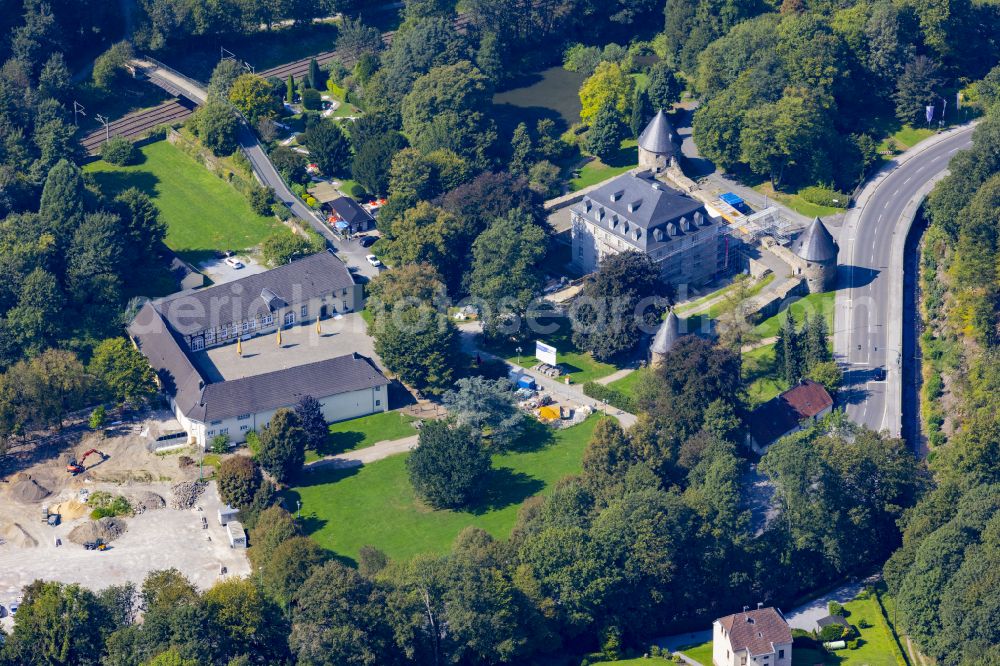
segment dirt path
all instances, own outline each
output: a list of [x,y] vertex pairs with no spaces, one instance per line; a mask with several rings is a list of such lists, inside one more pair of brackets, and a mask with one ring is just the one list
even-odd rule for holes
[[635,368],[624,368],[609,375],[595,380],[596,383],[603,385],[607,385],[615,381],[622,379],[635,371]]
[[410,451],[416,448],[418,443],[418,435],[413,435],[401,439],[380,441],[368,447],[331,456],[327,456],[320,460],[305,464],[303,468],[306,472],[332,467],[337,468],[347,468],[356,467],[383,459],[390,456]]

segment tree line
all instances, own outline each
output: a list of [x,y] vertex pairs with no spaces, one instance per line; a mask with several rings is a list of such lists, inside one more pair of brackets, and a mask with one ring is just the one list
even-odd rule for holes
[[996,82],[1000,80],[1000,66],[975,87],[987,116],[973,132],[972,147],[953,155],[949,175],[936,186],[925,206],[930,225],[923,242],[921,268],[925,329],[920,338],[924,375],[922,410],[928,427],[934,487],[923,500],[903,516],[904,542],[884,566],[885,577],[896,599],[901,625],[924,653],[945,663],[986,664],[1000,660],[1000,632],[991,620],[1000,610],[990,588],[1000,562],[1000,542],[997,538],[1000,481],[997,379],[1000,375],[997,328],[1000,317],[997,267],[998,251],[996,210],[1000,202],[1000,121]]
[[[645,647],[650,636],[694,626],[753,602],[781,604],[802,593],[880,563],[900,542],[897,520],[923,490],[927,477],[903,444],[833,417],[773,446],[759,465],[775,486],[778,513],[770,521],[751,514],[742,475],[749,464],[740,440],[745,412],[739,354],[690,335],[681,339],[662,367],[650,372],[640,390],[641,420],[626,433],[613,418],[600,418],[584,453],[581,473],[561,480],[548,495],[525,501],[509,538],[499,540],[474,527],[461,532],[448,552],[395,561],[369,545],[352,562],[327,552],[306,535],[296,518],[278,505],[272,480],[301,464],[300,452],[288,457],[293,467],[276,466],[266,450],[280,440],[294,441],[297,452],[323,428],[309,425],[314,408],[303,405],[278,417],[251,447],[256,456],[234,455],[224,461],[217,480],[223,499],[238,505],[250,532],[252,575],[197,592],[177,571],[153,572],[139,589],[129,586],[93,593],[75,586],[41,582],[30,585],[0,654],[0,664],[153,664],[461,664],[578,663],[579,654],[599,650],[612,657]],[[477,465],[462,466],[446,452],[502,447],[521,427],[511,420],[509,390],[483,379],[461,382],[447,401],[461,406],[453,423],[425,424],[420,446],[408,462],[415,487],[435,505],[454,506],[465,501],[440,480],[474,479]],[[142,608],[143,620],[121,610]]]

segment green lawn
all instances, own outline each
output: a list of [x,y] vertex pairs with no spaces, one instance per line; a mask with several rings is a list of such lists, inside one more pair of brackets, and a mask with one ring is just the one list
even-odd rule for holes
[[[799,648],[793,649],[793,666],[812,666],[817,663],[832,666],[896,666],[897,660],[894,651],[899,649],[891,635],[876,601],[873,596],[868,598],[858,598],[844,605],[849,614],[846,620],[859,631],[860,635],[857,648],[853,650],[845,649],[828,653],[818,650]],[[858,627],[863,619],[872,626],[865,628]]]
[[[935,134],[935,131],[927,128],[916,128],[906,125],[891,135],[900,150],[905,150],[915,145],[921,141]],[[884,151],[888,148],[886,147],[887,139],[882,141],[879,147],[879,151]]]
[[802,327],[805,315],[812,316],[821,311],[826,319],[829,334],[833,333],[833,324],[835,297],[835,292],[830,291],[814,294],[810,294],[784,307],[775,315],[763,321],[755,327],[754,332],[762,338],[767,338],[775,336],[785,320],[785,310],[791,310],[792,316],[797,326]]
[[683,646],[677,651],[682,653],[689,658],[700,663],[704,666],[712,666],[712,641],[710,640],[699,645]]
[[310,462],[324,457],[367,447],[381,441],[401,439],[417,433],[411,424],[416,418],[398,411],[387,411],[329,425],[330,436],[325,447],[321,450],[306,450],[306,461]]
[[595,156],[581,168],[579,175],[570,181],[570,191],[576,191],[621,174],[638,166],[638,157],[637,140],[629,139],[622,142],[620,150],[605,163]]
[[638,369],[622,378],[608,384],[608,387],[616,390],[633,397],[635,393],[635,388],[644,374],[651,370],[646,369]]
[[[639,657],[637,658],[612,661],[591,662],[591,666],[664,666],[675,663],[663,657],[655,657],[645,658]],[[706,666],[710,666],[709,662]]]
[[743,354],[743,375],[747,388],[748,397],[752,405],[756,406],[769,400],[788,388],[787,383],[779,377],[775,362],[774,344],[769,344],[752,350]]
[[168,228],[166,244],[188,261],[196,263],[205,259],[216,250],[244,251],[257,245],[270,233],[281,226],[275,218],[260,216],[253,212],[244,196],[179,149],[164,140],[142,147],[143,160],[141,164],[118,168],[101,160],[87,165],[85,171],[92,174],[104,193],[113,194],[135,186],[153,198]]
[[843,212],[844,208],[839,208],[817,204],[807,201],[796,193],[777,192],[768,180],[752,188],[772,199],[776,200],[795,211],[807,217],[823,217]]
[[494,456],[494,468],[486,491],[478,505],[463,511],[432,510],[417,499],[409,482],[405,464],[408,454],[397,455],[359,468],[319,472],[304,476],[303,484],[288,491],[291,506],[301,499],[306,531],[321,545],[347,557],[356,557],[360,548],[369,543],[395,558],[408,558],[421,553],[445,553],[461,530],[470,525],[479,527],[498,537],[506,538],[514,524],[520,504],[530,496],[547,493],[558,479],[581,472],[583,452],[598,419],[593,417],[582,424],[557,431],[531,420],[528,431],[511,452]]
[[[575,385],[607,376],[619,369],[614,365],[596,360],[590,353],[581,351],[573,345],[571,337],[571,328],[568,320],[556,320],[559,329],[554,333],[539,337],[545,343],[557,347],[557,361]],[[516,352],[517,344],[509,343],[500,346],[487,348],[490,352],[500,356],[510,363],[518,364],[524,367],[530,367],[538,362],[534,356],[535,348],[535,339],[521,344],[522,351],[520,355]]]

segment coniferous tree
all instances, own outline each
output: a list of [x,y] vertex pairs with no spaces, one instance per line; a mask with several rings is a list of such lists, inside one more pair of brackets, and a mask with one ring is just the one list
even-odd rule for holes
[[817,365],[831,360],[831,355],[827,341],[827,328],[825,319],[822,313],[818,313],[814,316],[807,319],[805,327],[805,360],[809,370]]
[[309,87],[319,90],[323,82],[322,79],[322,73],[316,59],[312,58],[309,64],[308,77]]
[[638,138],[645,126],[649,121],[653,114],[648,95],[644,89],[636,89],[630,121],[630,129],[634,138]]
[[286,102],[290,104],[294,102],[295,92],[296,87],[293,75],[289,74],[286,84]]
[[790,385],[797,383],[800,378],[803,367],[803,353],[801,335],[796,329],[790,310],[786,310],[786,315],[781,335],[782,345],[782,370],[786,382]]
[[526,124],[522,122],[516,127],[511,141],[512,145],[512,155],[510,165],[510,172],[516,175],[521,176],[526,174],[530,166],[533,148],[531,139]]

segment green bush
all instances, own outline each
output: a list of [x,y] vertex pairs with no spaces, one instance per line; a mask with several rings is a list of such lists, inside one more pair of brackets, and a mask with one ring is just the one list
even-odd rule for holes
[[367,198],[368,194],[364,187],[357,183],[351,185],[349,190],[349,194],[355,199],[360,200]]
[[127,138],[116,136],[102,144],[100,151],[100,155],[102,159],[110,164],[121,166],[125,166],[134,162],[136,158],[136,152],[132,143]]
[[302,104],[305,109],[312,110],[317,110],[321,108],[322,99],[321,97],[321,93],[314,89],[308,88],[302,91]]
[[210,450],[214,453],[219,454],[223,454],[227,452],[229,448],[230,439],[228,435],[217,435],[211,439]]
[[251,188],[248,198],[251,208],[259,215],[265,216],[271,213],[271,209],[274,202],[274,190],[269,187],[258,187]]
[[93,508],[90,515],[91,519],[96,520],[106,517],[111,517],[131,515],[132,511],[132,507],[126,498],[120,495],[111,495],[110,493],[102,491],[97,491],[89,495],[88,504]]
[[819,637],[822,642],[827,642],[843,640],[844,636],[845,628],[837,624],[832,624],[822,628],[819,634]]
[[636,413],[636,405],[633,397],[604,385],[594,382],[586,382],[583,386],[583,390],[584,394],[595,399],[605,402],[621,410],[632,413]]
[[828,604],[828,610],[829,614],[834,616],[838,615],[841,616],[846,617],[848,613],[846,611],[844,607],[839,603],[835,601],[830,601]]
[[858,623],[857,625],[859,629],[864,629],[871,628],[872,624],[866,619],[862,618]]
[[846,208],[849,197],[845,194],[832,189],[819,186],[810,186],[799,190],[798,195],[805,200],[811,203],[824,206],[828,206],[840,208]]

